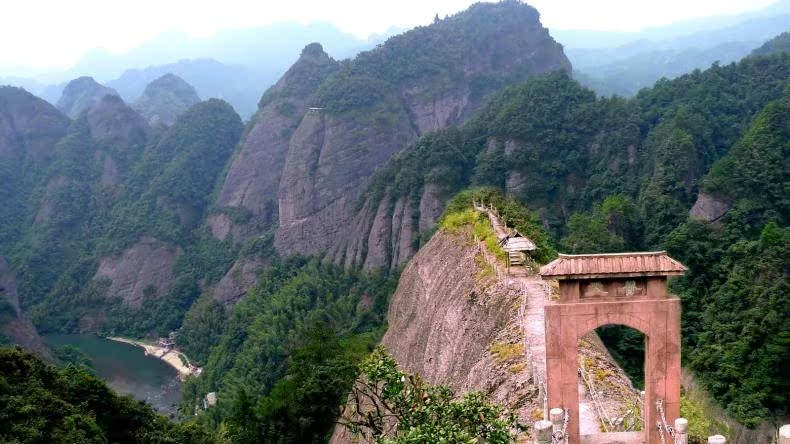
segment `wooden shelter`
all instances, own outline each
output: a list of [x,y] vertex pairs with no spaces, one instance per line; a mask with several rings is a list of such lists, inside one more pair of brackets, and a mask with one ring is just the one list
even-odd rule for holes
[[506,253],[507,261],[507,265],[508,273],[511,266],[520,265],[524,265],[529,254],[537,249],[536,245],[531,240],[524,236],[516,230],[512,230],[512,232],[507,236],[500,240],[500,244]]

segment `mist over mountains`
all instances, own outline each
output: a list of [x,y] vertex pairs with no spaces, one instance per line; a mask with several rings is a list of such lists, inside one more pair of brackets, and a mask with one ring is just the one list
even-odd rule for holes
[[[67,82],[81,76],[91,76],[98,82],[116,90],[123,99],[130,103],[138,99],[149,82],[170,72],[194,86],[200,97],[227,100],[245,120],[256,111],[257,98],[295,62],[300,50],[310,42],[320,42],[327,53],[337,60],[348,58],[381,42],[399,31],[395,27],[382,34],[363,39],[342,31],[331,23],[299,24],[291,21],[245,29],[224,30],[207,37],[192,37],[180,31],[165,32],[124,54],[113,54],[101,48],[94,49],[66,71],[46,72],[30,77],[0,75],[0,84],[20,86],[54,104],[58,101]],[[740,15],[711,16],[633,32],[619,32],[551,29],[551,34],[562,45],[573,66],[575,78],[602,95],[631,96],[662,77],[673,78],[696,69],[704,69],[716,62],[724,64],[739,60],[770,38],[790,29],[790,0],[781,0],[766,8]]]
[[714,16],[636,32],[626,33],[577,30],[552,30],[552,35],[561,42],[574,67],[575,77],[584,84],[602,95],[632,96],[641,89],[649,86],[662,77],[673,78],[697,69],[704,69],[716,62],[727,64],[741,59],[764,42],[781,33],[790,30],[790,1],[782,0],[764,9],[735,16]]
[[166,32],[124,54],[113,54],[99,47],[88,53],[72,67],[64,71],[43,73],[31,78],[13,76],[4,78],[0,72],[0,84],[20,86],[54,104],[58,101],[67,82],[80,76],[91,76],[98,82],[115,89],[126,102],[136,101],[148,83],[165,74],[171,73],[182,78],[195,87],[201,97],[226,99],[245,119],[253,114],[259,97],[272,84],[295,62],[301,49],[311,42],[321,42],[328,53],[338,59],[351,57],[362,50],[370,48],[398,30],[394,28],[381,35],[376,35],[364,40],[342,31],[330,23],[301,24],[292,22],[285,22],[253,28],[221,31],[209,37],[195,38],[181,32]]

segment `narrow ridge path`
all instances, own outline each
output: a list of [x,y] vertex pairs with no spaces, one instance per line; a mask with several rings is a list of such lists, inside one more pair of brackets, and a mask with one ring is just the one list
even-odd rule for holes
[[[525,352],[528,358],[535,383],[539,386],[540,396],[545,396],[546,364],[545,325],[544,308],[545,302],[549,297],[550,290],[548,284],[537,275],[531,275],[522,267],[515,267],[510,269],[510,275],[504,274],[500,275],[511,285],[515,284],[521,287],[523,294],[521,323],[524,337]],[[580,399],[579,412],[581,435],[591,435],[601,433],[600,425],[591,402],[586,399]],[[493,229],[498,238],[501,239],[509,234],[507,227],[501,222],[496,214],[490,209],[478,204],[474,204],[474,210],[487,213]],[[545,406],[547,410],[553,406]]]

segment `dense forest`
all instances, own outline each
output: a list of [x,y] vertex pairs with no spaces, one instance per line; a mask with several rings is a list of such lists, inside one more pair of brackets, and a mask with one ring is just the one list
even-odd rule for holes
[[[506,90],[467,125],[425,136],[375,177],[366,197],[375,201],[419,194],[427,183],[439,185],[450,194],[473,185],[496,186],[535,210],[558,243],[558,251],[572,253],[664,249],[690,267],[690,273],[672,284],[683,300],[684,363],[696,371],[706,386],[734,417],[750,427],[783,412],[790,400],[788,331],[786,291],[788,283],[786,254],[788,170],[788,98],[790,71],[790,56],[783,54],[748,58],[736,64],[712,67],[670,81],[664,80],[630,100],[597,98],[564,73],[549,75]],[[720,219],[688,216],[700,192],[725,205],[727,213]],[[638,355],[644,350],[631,339],[612,341]]]
[[[467,125],[428,134],[377,175],[363,198],[388,199],[419,193],[426,183],[438,184],[449,193],[484,184],[508,193],[519,205],[509,204],[491,190],[477,197],[496,203],[511,222],[546,246],[545,262],[551,259],[555,251],[578,252],[665,248],[691,268],[689,274],[672,285],[684,301],[683,332],[686,362],[735,418],[750,426],[771,418],[787,405],[788,322],[779,314],[789,310],[781,296],[786,290],[786,201],[787,96],[790,56],[751,59],[662,82],[632,100],[598,99],[564,73],[546,76],[506,90]],[[215,426],[226,418],[247,417],[261,433],[275,434],[297,421],[315,426],[311,440],[324,435],[329,424],[317,420],[323,413],[304,411],[305,396],[319,396],[337,403],[346,391],[321,391],[321,378],[332,373],[336,386],[350,387],[354,372],[343,371],[349,363],[359,363],[381,334],[383,311],[394,277],[370,277],[301,258],[272,265],[259,285],[224,318],[217,303],[205,303],[200,319],[217,318],[216,325],[226,324],[221,335],[213,338],[187,319],[181,333],[199,358],[205,359],[207,374],[187,386],[187,399],[194,399],[209,390],[229,391],[232,397],[202,418]],[[734,203],[723,220],[712,223],[689,219],[689,211],[700,191]],[[603,336],[622,353],[625,365],[639,366],[630,356],[643,354],[640,342],[619,334]],[[516,173],[527,177],[521,189],[510,189],[506,179]],[[446,210],[469,204],[472,194],[462,193]],[[315,353],[320,349],[332,349],[341,362]],[[296,383],[305,379],[307,365],[319,381]],[[721,310],[737,297],[739,310]],[[763,286],[753,286],[751,276],[758,275]],[[360,296],[370,301],[360,314]],[[531,228],[543,223],[549,233]],[[775,336],[763,335],[764,327],[776,332]],[[307,394],[298,387],[317,387]],[[291,443],[307,438],[293,435]]]
[[34,356],[17,348],[0,347],[0,417],[4,418],[0,431],[0,440],[5,443],[31,443],[35,442],[84,444],[103,443],[178,443],[213,444],[222,442],[219,437],[192,422],[174,423],[159,415],[149,406],[128,396],[118,396],[100,380],[81,367],[72,365],[59,369],[49,366]]

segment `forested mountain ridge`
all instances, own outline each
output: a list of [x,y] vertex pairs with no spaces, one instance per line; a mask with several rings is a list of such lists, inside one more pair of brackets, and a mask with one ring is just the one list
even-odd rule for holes
[[755,118],[749,128],[727,155],[716,162],[702,181],[701,188],[727,209],[713,224],[692,219],[680,225],[668,235],[665,245],[679,258],[691,265],[689,275],[678,284],[685,303],[684,341],[690,356],[689,362],[709,389],[736,418],[751,426],[787,408],[790,382],[790,324],[786,315],[790,312],[788,266],[790,241],[788,189],[790,185],[790,83],[782,97],[768,104]]
[[[317,109],[305,114],[305,108],[295,108],[297,127],[271,128],[275,135],[284,134],[284,142],[272,144],[242,142],[243,150],[236,157],[255,152],[260,156],[284,157],[282,171],[276,172],[281,178],[273,194],[270,187],[245,189],[229,182],[223,190],[215,219],[224,221],[220,225],[212,223],[213,230],[221,238],[235,231],[234,242],[246,240],[250,227],[270,219],[266,212],[274,210],[278,213],[275,245],[280,253],[314,253],[326,250],[344,237],[349,227],[347,216],[360,187],[375,170],[425,132],[465,121],[494,92],[506,85],[542,73],[570,67],[560,48],[540,24],[537,11],[527,5],[509,1],[496,4],[477,4],[466,11],[392,38],[375,49],[361,54],[319,83],[304,103]],[[231,212],[245,214],[245,221],[228,223]],[[236,172],[234,164],[228,172],[229,180],[246,174]],[[243,194],[245,201],[235,202],[224,196]],[[246,134],[261,134],[255,127]],[[279,111],[288,114],[290,106]]]
[[574,30],[552,30],[552,35],[561,43],[574,66],[575,77],[584,85],[596,91],[599,95],[633,97],[640,89],[649,87],[661,78],[674,78],[697,69],[706,69],[714,63],[727,64],[738,61],[749,54],[763,42],[787,30],[790,22],[790,3],[777,0],[770,6],[743,14],[701,18],[660,27],[631,32],[617,32]]
[[790,52],[790,31],[783,33],[768,41],[752,51],[751,56],[764,56],[785,52]]
[[77,118],[80,114],[88,109],[99,100],[106,95],[118,95],[117,91],[97,83],[92,77],[84,76],[72,80],[66,85],[62,92],[61,96],[56,103],[56,107],[65,114],[71,118]]
[[[565,75],[555,74],[506,90],[481,111],[478,116],[462,128],[438,131],[421,139],[378,173],[357,208],[354,225],[365,254],[376,257],[376,264],[363,254],[357,264],[397,267],[424,238],[422,234],[434,224],[447,199],[462,188],[472,185],[494,185],[529,204],[558,238],[566,234],[568,220],[573,212],[588,211],[611,195],[628,195],[634,207],[623,211],[643,214],[639,224],[647,224],[646,239],[632,248],[656,246],[663,235],[685,219],[697,196],[698,182],[714,161],[725,154],[744,132],[753,116],[771,100],[779,97],[789,74],[787,55],[748,60],[658,83],[633,99],[596,99],[594,94]],[[633,238],[640,236],[641,232],[628,234]],[[371,209],[378,209],[373,219]]]
[[140,97],[133,103],[133,108],[149,121],[150,126],[155,126],[160,124],[169,126],[173,124],[176,118],[190,107],[200,101],[195,89],[181,78],[170,73],[167,73],[148,84]]
[[161,327],[175,329],[194,298],[198,278],[183,279],[193,269],[184,263],[195,259],[193,230],[200,225],[208,198],[242,131],[241,121],[229,105],[217,100],[198,103],[180,116],[170,128],[152,130],[144,119],[115,95],[105,95],[72,122],[44,102],[16,88],[3,88],[3,99],[8,108],[2,115],[8,120],[2,163],[7,196],[2,214],[2,249],[16,275],[21,305],[44,331],[106,331],[111,328],[126,331],[133,324],[140,335]]
[[[733,416],[750,427],[781,412],[787,401],[787,320],[788,306],[780,295],[787,291],[787,256],[781,252],[787,217],[784,205],[788,184],[786,94],[790,72],[790,55],[782,54],[769,57],[758,57],[661,82],[630,100],[597,98],[564,74],[552,74],[506,90],[464,127],[438,131],[423,138],[378,173],[358,207],[357,220],[365,220],[365,208],[380,208],[385,217],[368,226],[371,240],[379,237],[385,241],[367,245],[367,254],[379,252],[394,261],[401,241],[393,223],[404,202],[412,201],[410,220],[418,242],[425,242],[431,232],[417,231],[425,216],[417,202],[428,192],[439,196],[439,203],[466,186],[494,185],[536,210],[545,225],[560,242],[560,251],[581,253],[665,248],[690,267],[689,276],[680,280],[676,290],[684,300],[684,343],[689,365]],[[699,200],[714,201],[726,214],[700,221]],[[721,367],[719,352],[723,347],[733,368]],[[756,288],[742,279],[753,275],[760,276]],[[758,325],[766,326],[777,335],[766,337]],[[759,356],[749,353],[754,347],[762,351]],[[729,300],[739,294],[736,305]]]

